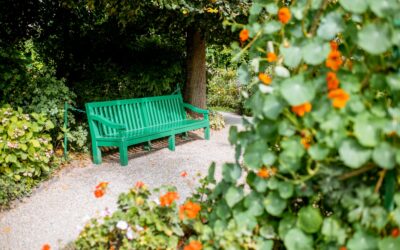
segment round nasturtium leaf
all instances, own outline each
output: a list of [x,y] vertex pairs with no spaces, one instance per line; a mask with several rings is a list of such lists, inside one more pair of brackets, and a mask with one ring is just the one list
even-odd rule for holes
[[357,139],[361,145],[369,147],[373,147],[376,146],[379,142],[379,131],[377,127],[373,122],[368,119],[364,117],[357,117],[354,124],[354,132]]
[[307,102],[311,102],[314,97],[315,93],[315,90],[311,85],[304,82],[304,77],[301,75],[295,77],[284,80],[281,85],[281,92],[284,98],[291,106],[295,106],[303,104]]
[[289,66],[287,67],[293,68],[297,67],[300,63],[302,59],[302,55],[301,50],[299,47],[295,46],[291,46],[287,48],[286,48],[283,46],[281,46],[280,49],[280,53],[283,55],[284,61],[283,60],[284,65]]
[[281,198],[278,193],[274,191],[275,192],[270,192],[266,198],[263,203],[265,208],[268,213],[274,216],[281,216],[287,205],[287,201],[286,200]]
[[348,240],[347,246],[348,250],[376,250],[377,248],[378,242],[376,237],[372,235],[362,231],[357,231],[349,241]]
[[298,219],[297,224],[300,229],[307,233],[314,233],[318,232],[323,222],[323,219],[321,214],[318,208],[313,208],[312,206],[308,206],[300,209],[298,216]]
[[296,224],[296,217],[293,215],[289,213],[290,214],[285,214],[281,220],[280,219],[278,230],[279,237],[283,239],[286,235],[289,230],[290,232],[290,229],[294,228]]
[[387,237],[380,240],[378,244],[379,250],[399,250],[400,244],[400,237],[395,238],[391,237]]
[[388,26],[383,24],[368,24],[359,31],[357,39],[357,43],[360,47],[366,51],[371,54],[377,55],[382,53],[388,50],[391,46],[391,38]]
[[355,13],[360,14],[366,11],[368,6],[368,2],[365,0],[339,0],[339,2],[344,9],[351,12]]
[[302,49],[302,53],[304,61],[308,64],[313,65],[318,65],[325,61],[330,51],[330,48],[329,43],[323,41],[319,39],[315,39],[312,41],[307,43]]
[[284,243],[285,247],[289,250],[310,250],[314,249],[313,246],[313,241],[312,237],[306,234],[301,230],[297,228],[293,228],[287,233],[284,239]]
[[344,163],[347,166],[351,168],[358,168],[362,166],[364,164],[371,158],[371,150],[365,148],[358,144],[355,140],[351,139],[345,139],[340,146],[339,151],[340,158]]
[[322,38],[326,40],[332,40],[336,35],[344,30],[344,22],[340,13],[335,12],[331,12],[325,17],[321,20],[321,23],[317,31],[317,35]]
[[293,184],[292,184],[288,182],[281,182],[278,187],[279,194],[282,198],[286,199],[290,198],[293,194],[294,193],[294,189]]
[[396,152],[394,148],[388,143],[387,142],[383,142],[377,146],[374,150],[372,155],[374,162],[378,165],[383,168],[390,169],[394,168],[394,167],[396,163]]
[[398,0],[378,0],[380,1],[374,0],[368,0],[368,5],[369,3],[370,8],[376,15],[380,17],[384,17],[392,12],[398,12],[399,10],[400,5]]

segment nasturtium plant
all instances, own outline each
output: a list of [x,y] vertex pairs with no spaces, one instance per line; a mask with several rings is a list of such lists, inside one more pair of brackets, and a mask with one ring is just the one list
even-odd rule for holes
[[247,106],[254,113],[251,119],[244,118],[244,128],[231,128],[229,139],[235,147],[235,163],[224,164],[222,178],[217,182],[213,176],[214,168],[193,197],[202,197],[202,219],[188,226],[183,239],[192,238],[202,243],[201,249],[284,249],[294,250],[319,249],[377,250],[398,248],[400,220],[399,172],[400,160],[400,42],[400,6],[398,1],[327,0],[311,1],[304,0],[286,1],[259,0],[254,2],[247,25],[234,24],[233,28],[241,27],[239,42],[231,45],[238,54],[233,59],[246,55],[248,62],[238,71],[242,84],[246,81],[254,90],[254,94],[247,100]]

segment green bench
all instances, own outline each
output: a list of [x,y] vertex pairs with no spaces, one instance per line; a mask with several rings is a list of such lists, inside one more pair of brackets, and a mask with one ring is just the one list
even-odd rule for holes
[[[88,103],[85,105],[92,142],[93,162],[99,165],[102,161],[100,146],[114,146],[119,147],[120,159],[120,164],[125,167],[128,163],[128,146],[145,142],[150,146],[150,141],[158,138],[169,137],[168,146],[171,151],[175,151],[175,135],[185,133],[189,131],[204,128],[205,130],[205,139],[209,140],[210,132],[208,110],[204,110],[183,102],[180,91],[173,95],[144,98]],[[186,108],[196,113],[202,114],[204,118],[201,120],[188,119],[184,108]]]

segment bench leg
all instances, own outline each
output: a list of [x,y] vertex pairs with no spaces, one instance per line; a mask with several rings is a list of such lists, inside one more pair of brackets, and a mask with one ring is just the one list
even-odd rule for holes
[[151,151],[152,147],[151,145],[151,141],[150,141],[146,142],[146,143],[143,148],[145,149],[143,150],[150,151]]
[[206,140],[209,140],[210,138],[210,127],[206,127],[204,131],[204,135]]
[[92,146],[92,150],[93,160],[94,164],[98,165],[102,163],[102,159],[101,152],[100,148],[96,145],[98,144],[93,144]]
[[122,166],[124,166],[128,165],[128,149],[126,145],[123,144],[119,146],[120,160],[121,167]]
[[168,147],[171,151],[175,151],[175,135],[171,135],[168,140]]

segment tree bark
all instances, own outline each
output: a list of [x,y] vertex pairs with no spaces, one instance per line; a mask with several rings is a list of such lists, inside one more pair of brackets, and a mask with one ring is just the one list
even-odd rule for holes
[[184,100],[189,103],[200,108],[206,109],[206,42],[199,29],[192,26],[187,29],[186,47],[187,51],[187,61],[186,59],[187,71],[186,84],[184,92]]

